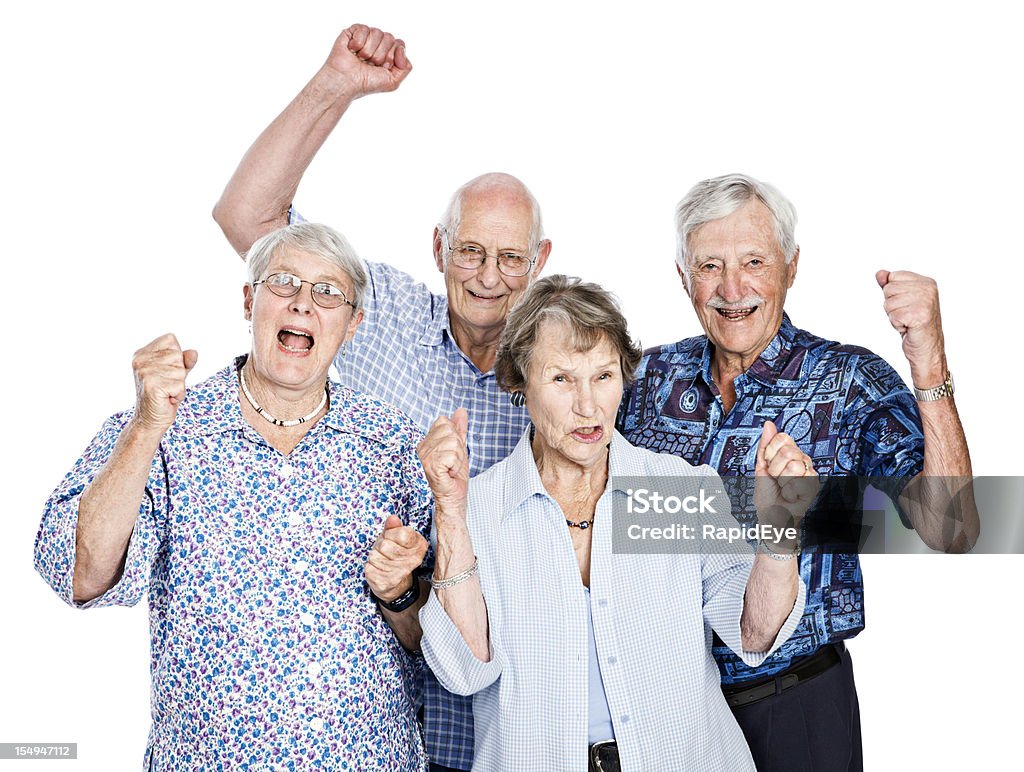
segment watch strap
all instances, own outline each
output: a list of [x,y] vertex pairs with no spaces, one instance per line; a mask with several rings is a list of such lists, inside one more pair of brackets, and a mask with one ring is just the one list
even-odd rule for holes
[[954,386],[951,373],[947,370],[946,378],[941,385],[925,389],[919,389],[914,385],[914,393],[917,401],[921,402],[934,401],[948,397],[952,397],[954,393]]
[[413,582],[411,588],[392,601],[385,601],[376,596],[371,590],[371,595],[380,606],[392,612],[398,613],[404,611],[414,604],[420,598],[420,583],[417,577],[413,574]]

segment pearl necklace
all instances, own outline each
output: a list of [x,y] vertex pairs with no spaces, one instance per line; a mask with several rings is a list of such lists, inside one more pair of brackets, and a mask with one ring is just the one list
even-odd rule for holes
[[244,366],[238,370],[239,383],[243,394],[254,410],[260,415],[274,425],[284,427],[293,427],[307,422],[314,418],[324,407],[327,403],[328,397],[328,388],[326,384],[323,395],[318,405],[309,413],[297,419],[283,420],[276,418],[271,415],[255,401],[247,386],[244,375]]

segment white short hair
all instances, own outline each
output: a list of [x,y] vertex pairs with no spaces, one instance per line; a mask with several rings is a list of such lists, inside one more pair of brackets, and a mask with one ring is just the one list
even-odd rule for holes
[[351,280],[353,297],[349,298],[357,311],[362,307],[362,302],[368,283],[368,273],[362,260],[342,234],[323,224],[303,222],[290,225],[265,235],[255,242],[246,255],[249,283],[258,281],[274,256],[283,249],[291,249],[323,258],[337,265]]
[[747,175],[735,173],[701,181],[696,184],[677,205],[675,215],[677,239],[676,262],[685,273],[687,268],[688,240],[697,229],[707,223],[725,218],[752,199],[758,199],[770,212],[773,218],[776,240],[787,264],[791,262],[798,249],[795,239],[796,211],[792,203],[774,187]]

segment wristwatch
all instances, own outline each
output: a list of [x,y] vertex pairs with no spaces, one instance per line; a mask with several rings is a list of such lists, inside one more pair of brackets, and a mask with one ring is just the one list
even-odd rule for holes
[[398,613],[404,611],[414,604],[419,599],[420,593],[420,583],[414,574],[412,586],[404,593],[397,598],[391,601],[385,601],[376,596],[371,590],[370,594],[380,606],[392,612]]
[[934,401],[948,397],[952,397],[954,393],[954,386],[951,374],[947,369],[946,378],[942,384],[928,389],[919,389],[914,385],[914,394],[918,402]]

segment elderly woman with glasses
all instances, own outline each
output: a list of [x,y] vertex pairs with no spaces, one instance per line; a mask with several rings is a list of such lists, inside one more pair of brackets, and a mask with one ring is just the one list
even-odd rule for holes
[[[750,664],[756,664],[787,639],[801,616],[804,592],[796,571],[795,544],[753,555],[744,540],[732,547],[698,543],[663,549],[625,544],[622,537],[662,523],[627,514],[634,484],[692,495],[723,488],[712,469],[630,446],[613,428],[621,396],[641,356],[613,299],[599,286],[556,275],[535,283],[509,315],[495,369],[502,386],[524,401],[532,423],[509,458],[468,481],[464,411],[437,420],[419,449],[435,497],[436,559],[431,595],[420,612],[424,658],[442,684],[456,693],[474,695],[475,769],[648,770],[753,770],[750,753],[723,696],[711,647],[712,629]],[[793,484],[781,474],[803,476],[802,453],[782,434],[763,444],[759,504],[796,515],[805,510],[815,485]],[[691,516],[683,525],[736,526],[723,495],[701,521]]]
[[328,368],[339,347],[352,338],[361,319],[360,301],[367,282],[365,267],[343,237],[323,225],[301,224],[272,233],[254,244],[248,256],[249,281],[244,287],[244,312],[252,327],[252,350],[201,384],[186,389],[185,378],[198,359],[195,350],[182,351],[173,335],[162,336],[135,353],[136,406],[109,419],[47,503],[36,545],[36,567],[62,598],[76,606],[133,605],[148,592],[151,630],[152,722],[144,766],[146,770],[297,769],[421,770],[427,765],[414,710],[415,670],[388,623],[403,632],[403,614],[416,624],[408,593],[368,559],[388,540],[423,559],[433,500],[414,450],[421,435],[398,410],[327,380]]

